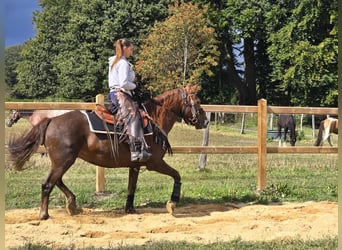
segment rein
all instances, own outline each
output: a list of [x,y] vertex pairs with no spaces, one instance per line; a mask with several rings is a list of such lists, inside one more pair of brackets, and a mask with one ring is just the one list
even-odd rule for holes
[[[167,110],[169,110],[176,115],[183,118],[188,125],[190,123],[194,125],[199,122],[198,121],[197,114],[198,116],[199,112],[195,107],[195,104],[192,98],[190,97],[195,96],[197,95],[195,94],[189,94],[189,95],[181,88],[177,89],[180,93],[181,97],[184,102],[184,104],[181,111],[180,112],[176,111],[172,108],[171,109],[167,108]],[[185,109],[190,106],[191,108],[192,118],[188,118],[186,119],[183,117],[185,113]],[[158,102],[153,99],[149,100],[156,105],[161,107],[164,105]],[[191,98],[190,99],[190,104],[189,102],[187,97]]]

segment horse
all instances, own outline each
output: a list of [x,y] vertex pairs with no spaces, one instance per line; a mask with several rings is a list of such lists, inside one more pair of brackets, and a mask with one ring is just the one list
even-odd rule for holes
[[64,113],[69,112],[71,111],[69,110],[24,110],[12,109],[9,111],[9,115],[6,124],[7,127],[12,127],[12,125],[16,123],[20,119],[22,118],[28,120],[32,126],[36,125],[37,124],[42,120],[45,118],[49,118],[64,114]]
[[45,220],[49,218],[48,208],[49,196],[55,185],[64,193],[66,200],[66,209],[71,216],[79,212],[76,206],[76,197],[72,192],[63,182],[62,177],[74,163],[76,158],[80,158],[92,164],[108,168],[114,168],[125,167],[129,168],[128,190],[125,208],[125,213],[135,213],[134,198],[139,171],[141,166],[146,166],[147,170],[154,171],[172,177],[174,182],[170,200],[166,204],[167,211],[172,214],[180,199],[181,185],[181,177],[177,170],[168,165],[163,159],[167,151],[172,155],[172,149],[166,137],[179,117],[183,119],[186,123],[200,129],[206,128],[209,122],[197,96],[198,85],[188,86],[180,88],[169,90],[145,102],[144,106],[152,122],[153,134],[145,136],[145,140],[150,147],[149,152],[153,155],[147,162],[131,162],[128,142],[119,141],[114,153],[112,143],[116,136],[105,134],[95,133],[90,130],[88,121],[85,112],[75,110],[53,118],[46,118],[33,127],[30,131],[21,136],[11,136],[8,142],[8,150],[15,169],[23,171],[23,166],[40,145],[44,145],[50,158],[51,164],[51,169],[41,189],[41,204],[39,216],[40,220]]
[[[331,139],[331,133],[339,134],[338,133],[338,119],[330,117],[327,117],[327,118],[320,122],[320,125],[317,139],[314,145],[315,146],[323,146],[324,141],[327,140],[330,145],[331,146],[332,146]],[[323,129],[324,131],[324,138],[323,135]]]
[[291,146],[295,146],[296,140],[296,136],[295,125],[296,127],[295,119],[294,115],[286,114],[282,115],[279,115],[277,124],[278,130],[279,146],[281,146],[281,140],[282,142],[281,133],[282,127],[284,130],[284,145],[286,142],[286,137],[288,132],[290,132],[290,144]]

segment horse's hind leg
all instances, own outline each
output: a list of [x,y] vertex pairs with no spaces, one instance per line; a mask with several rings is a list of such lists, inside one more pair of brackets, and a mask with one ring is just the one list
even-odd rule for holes
[[66,208],[69,214],[71,215],[75,215],[77,212],[76,200],[76,196],[69,190],[67,186],[66,187],[61,178],[56,184],[58,187],[64,194],[66,198]]
[[330,135],[329,131],[325,131],[324,136],[323,138],[320,146],[323,146],[324,141],[326,141],[327,140],[331,147],[332,145],[330,139]]
[[50,193],[51,193],[55,185],[57,185],[64,194],[65,194],[67,202],[67,208],[70,214],[69,208],[71,208],[71,214],[74,214],[76,209],[76,200],[75,196],[65,185],[62,180],[62,177],[66,171],[67,171],[71,165],[69,165],[69,167],[61,168],[56,169],[53,164],[50,172],[47,178],[43,184],[42,183],[41,203],[40,214],[40,218],[41,220],[45,220],[49,218],[48,208],[49,200]]
[[331,137],[330,134],[327,138],[327,140],[330,146],[332,147],[333,146],[331,141]]
[[49,198],[50,194],[54,187],[54,183],[53,185],[49,180],[51,176],[51,171],[46,181],[42,184],[41,193],[41,205],[39,218],[42,220],[45,220],[49,218],[48,209]]
[[135,168],[131,167],[133,168],[129,168],[129,172],[128,189],[128,193],[126,201],[125,210],[126,213],[135,213],[136,211],[134,207],[134,199],[137,181],[138,179],[140,169],[139,167]]

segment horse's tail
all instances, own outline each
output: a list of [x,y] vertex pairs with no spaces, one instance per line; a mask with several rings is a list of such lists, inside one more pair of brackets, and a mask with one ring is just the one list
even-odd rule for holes
[[24,170],[23,166],[27,160],[29,160],[33,153],[35,153],[40,145],[44,143],[45,133],[48,126],[51,120],[50,118],[44,119],[36,125],[29,131],[25,134],[23,136],[17,137],[12,136],[9,140],[8,145],[8,150],[10,155],[10,159],[13,163],[14,169],[19,171]]
[[314,146],[320,146],[322,142],[323,134],[324,125],[324,121],[323,120],[320,124],[319,130],[316,142],[315,142]]

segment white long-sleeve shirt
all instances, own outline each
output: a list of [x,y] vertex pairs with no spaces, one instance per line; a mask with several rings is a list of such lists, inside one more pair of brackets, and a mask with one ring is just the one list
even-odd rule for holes
[[130,91],[136,88],[136,84],[133,82],[135,78],[135,73],[132,68],[131,65],[125,57],[123,55],[120,59],[114,66],[115,67],[111,67],[112,63],[114,60],[115,56],[111,56],[113,57],[110,57],[108,61],[109,61],[108,82],[110,90],[111,89],[117,87],[115,88],[120,88],[127,93],[131,94]]

